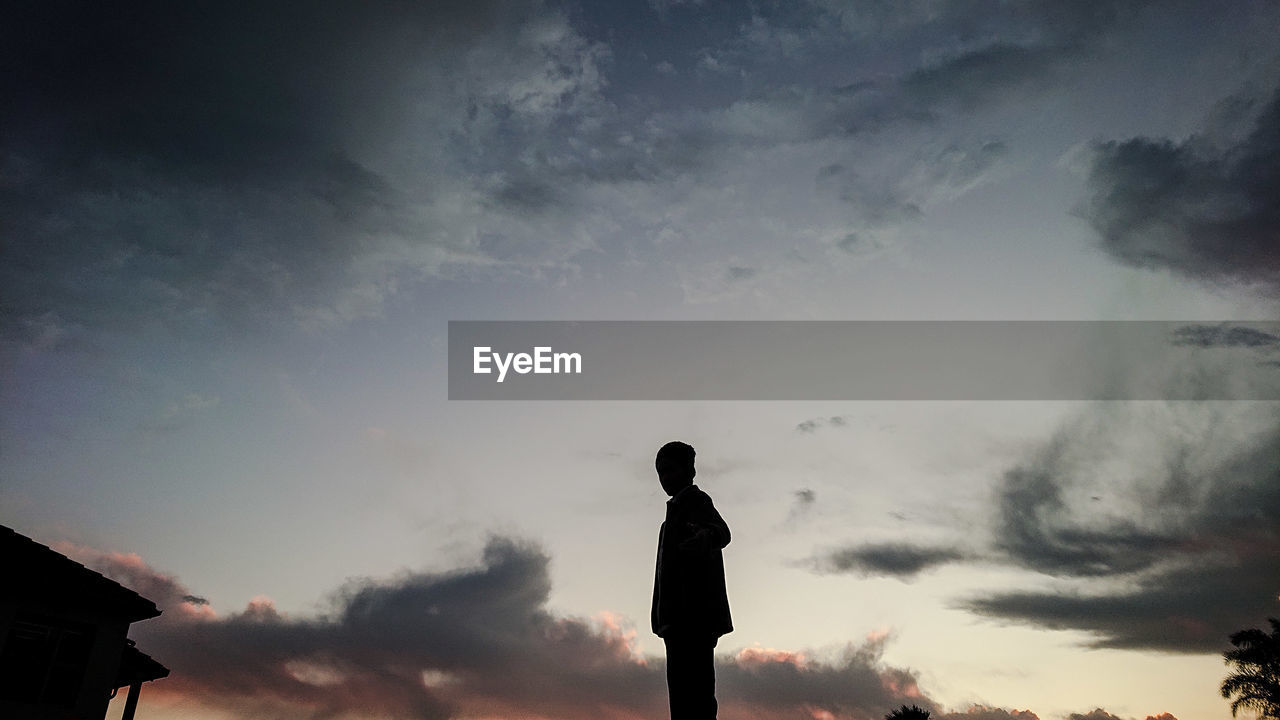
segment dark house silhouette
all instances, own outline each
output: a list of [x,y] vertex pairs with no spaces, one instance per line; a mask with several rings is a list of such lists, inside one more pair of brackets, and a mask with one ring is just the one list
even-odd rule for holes
[[162,614],[153,602],[57,552],[6,527],[0,526],[0,655],[0,718],[43,720],[97,720],[105,718],[110,700],[121,687],[130,688],[122,719],[132,720],[142,683],[168,676],[168,669],[137,649],[127,637],[129,624]]

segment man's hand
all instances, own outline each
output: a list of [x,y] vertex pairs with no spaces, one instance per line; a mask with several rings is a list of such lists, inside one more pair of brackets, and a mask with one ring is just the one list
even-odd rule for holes
[[688,538],[681,542],[678,546],[682,552],[689,552],[706,553],[710,551],[715,539],[715,531],[711,528],[690,523],[686,523],[686,526],[692,530]]

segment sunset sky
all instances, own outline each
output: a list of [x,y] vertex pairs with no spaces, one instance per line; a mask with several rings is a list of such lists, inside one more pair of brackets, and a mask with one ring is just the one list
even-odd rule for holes
[[[661,641],[648,630],[655,544],[666,501],[652,469],[654,451],[673,438],[698,448],[698,479],[734,532],[724,556],[735,629],[717,646],[721,718],[871,720],[906,702],[946,720],[1202,720],[1231,716],[1218,692],[1228,634],[1280,615],[1280,402],[464,402],[447,400],[448,320],[1272,320],[1280,316],[1280,11],[1276,2],[871,0],[546,2],[515,0],[114,3],[20,0],[0,29],[0,522],[154,599],[165,613],[130,634],[173,675],[143,688],[143,720],[284,718],[666,718]],[[1243,349],[1280,369],[1280,337],[1265,336]]]

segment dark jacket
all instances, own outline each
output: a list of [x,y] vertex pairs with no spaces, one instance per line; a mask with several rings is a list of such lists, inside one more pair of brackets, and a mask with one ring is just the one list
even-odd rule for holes
[[695,485],[689,485],[667,502],[666,518],[660,529],[651,617],[653,633],[664,638],[677,633],[718,637],[733,630],[726,589],[722,550],[731,541],[729,528],[714,507],[711,498]]

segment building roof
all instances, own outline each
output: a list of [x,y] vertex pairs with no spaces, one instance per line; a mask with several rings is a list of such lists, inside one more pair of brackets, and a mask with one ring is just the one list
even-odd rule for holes
[[167,668],[133,646],[131,640],[123,652],[119,669],[113,687],[118,688],[167,677],[170,673]]
[[113,616],[130,623],[155,617],[161,614],[154,602],[57,552],[0,524],[0,556],[3,560],[6,583],[0,584],[0,600],[25,602],[43,608],[81,610]]

